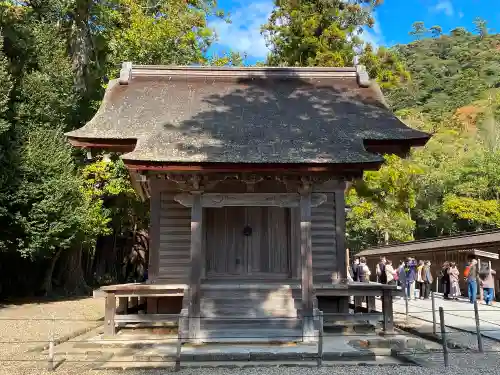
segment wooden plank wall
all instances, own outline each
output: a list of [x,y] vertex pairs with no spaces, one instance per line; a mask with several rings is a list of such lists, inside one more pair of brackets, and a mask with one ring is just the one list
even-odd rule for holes
[[332,274],[338,272],[336,243],[335,218],[335,212],[334,193],[327,193],[327,201],[320,206],[312,208],[312,236],[313,268],[313,274],[314,282],[331,282],[332,278]]
[[190,208],[185,207],[174,201],[174,197],[175,193],[165,192],[161,192],[160,226],[159,263],[159,280],[175,283],[188,283],[190,260],[190,243],[191,227],[190,218],[191,212]]

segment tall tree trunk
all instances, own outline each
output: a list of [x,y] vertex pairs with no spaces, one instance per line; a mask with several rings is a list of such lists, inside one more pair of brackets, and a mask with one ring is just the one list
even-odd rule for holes
[[71,45],[71,51],[73,70],[75,74],[74,79],[74,86],[77,93],[81,95],[82,98],[87,98],[88,86],[88,71],[91,58],[92,48],[91,31],[89,26],[91,10],[93,4],[93,0],[76,0],[74,11],[70,45]]
[[53,286],[52,281],[55,268],[56,265],[58,260],[59,259],[63,249],[59,249],[56,253],[51,260],[48,268],[46,269],[42,286],[41,290],[46,296],[52,293]]
[[91,289],[87,284],[85,280],[83,271],[82,266],[82,255],[83,251],[82,246],[77,246],[66,253],[65,262],[63,262],[63,287],[67,294],[72,295],[80,295],[89,293]]

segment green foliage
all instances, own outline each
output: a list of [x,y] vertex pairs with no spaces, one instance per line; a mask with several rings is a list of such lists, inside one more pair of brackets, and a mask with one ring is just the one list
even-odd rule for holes
[[377,81],[382,89],[388,89],[399,86],[403,83],[408,82],[411,80],[410,74],[394,52],[383,47],[378,48],[375,52],[370,45],[367,45],[363,53],[360,57],[360,63],[366,66],[368,72],[371,78]]
[[273,11],[267,24],[262,27],[263,32],[271,49],[267,64],[275,66],[348,66],[352,65],[356,48],[362,47],[362,41],[355,34],[360,32],[363,26],[373,26],[374,21],[371,15],[372,8],[378,5],[378,1],[353,0],[345,1],[337,0],[333,1],[327,0],[311,1],[277,0]]
[[372,243],[383,243],[385,236],[385,232],[389,233],[391,240],[402,241],[413,239],[413,232],[415,228],[415,223],[409,211],[416,206],[417,192],[417,179],[423,172],[419,166],[409,161],[393,156],[386,156],[386,164],[377,172],[366,172],[363,180],[357,181],[347,194],[346,205],[351,208],[347,216],[347,220],[350,248],[357,249]]
[[470,103],[481,96],[486,90],[500,86],[500,55],[497,51],[500,47],[500,34],[483,35],[478,41],[478,37],[464,30],[455,29],[449,36],[443,34],[438,37],[422,39],[406,45],[399,45],[393,49],[403,61],[411,75],[412,79],[408,84],[393,88],[387,91],[388,98],[395,110],[407,108],[415,108],[422,112],[430,115],[434,121],[438,121],[451,114],[457,109]]
[[422,22],[416,22],[411,33],[419,40],[406,45],[400,45],[390,50],[410,74],[411,78],[392,85],[384,85],[384,90],[398,116],[411,127],[432,133],[433,137],[424,148],[414,150],[409,158],[404,161],[394,157],[388,158],[386,164],[380,171],[365,173],[363,180],[355,184],[347,196],[347,202],[351,209],[347,216],[348,244],[354,250],[382,243],[387,232],[390,242],[433,237],[471,231],[500,227],[500,147],[500,89],[500,56],[497,52],[500,47],[500,34],[488,34],[487,25],[481,20],[475,21],[477,35],[462,28],[453,29],[450,35],[444,35],[438,25],[427,29]]
[[274,2],[276,6],[271,15],[267,24],[262,26],[262,31],[271,50],[266,63],[272,66],[332,66],[341,67],[353,65],[355,56],[359,57],[359,62],[367,67],[370,76],[378,81],[383,88],[393,87],[409,80],[410,76],[396,54],[384,48],[380,48],[375,52],[372,46],[363,42],[361,38],[364,27],[372,28],[375,22],[371,12],[379,5],[380,0],[354,0],[344,1],[338,0],[332,1],[328,0],[314,1],[279,0]]
[[78,239],[80,230],[79,225],[84,219],[79,208],[82,197],[79,192],[80,183],[75,173],[75,166],[72,159],[70,146],[64,141],[61,130],[35,129],[30,131],[23,143],[21,166],[23,184],[18,187],[17,202],[22,209],[18,214],[18,219],[24,230],[25,236],[19,239],[20,243],[18,249],[23,255],[33,257],[51,257],[59,248],[68,249]]
[[[0,164],[0,250],[10,257],[22,256],[47,273],[42,284],[39,274],[26,276],[17,271],[9,274],[17,279],[31,278],[30,290],[50,291],[55,264],[73,271],[59,270],[61,286],[69,285],[68,290],[85,289],[82,262],[89,282],[94,278],[105,278],[108,266],[99,264],[103,259],[122,262],[126,249],[135,246],[135,234],[148,226],[147,203],[140,201],[131,186],[128,172],[121,161],[114,156],[112,161],[99,160],[89,164],[83,160],[81,153],[68,145],[64,132],[81,126],[92,117],[99,105],[107,79],[115,77],[122,61],[132,61],[139,64],[166,64],[241,65],[241,55],[230,51],[222,55],[207,57],[206,52],[215,39],[215,32],[208,27],[208,17],[226,18],[212,0],[108,0],[104,1],[82,0],[52,0],[21,2],[0,0]],[[0,286],[17,284],[1,268]]]
[[148,7],[148,1],[126,0],[120,0],[121,7],[127,11],[116,12],[114,17],[117,25],[110,34],[109,44],[110,48],[109,60],[113,65],[125,61],[132,61],[139,64],[166,64],[185,65],[195,63],[204,63],[206,59],[204,54],[215,39],[215,32],[207,26],[207,17],[212,16],[224,17],[223,13],[214,11],[213,4],[209,2],[201,1],[170,0],[156,1],[154,7]]

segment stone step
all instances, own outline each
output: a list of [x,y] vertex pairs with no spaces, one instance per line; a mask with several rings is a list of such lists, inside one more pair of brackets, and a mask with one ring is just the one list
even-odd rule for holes
[[200,310],[201,316],[210,317],[215,317],[219,316],[223,317],[229,315],[238,316],[246,318],[287,317],[296,317],[301,305],[291,304],[285,307],[281,306],[266,306],[242,304],[237,304],[228,302],[220,303],[215,303],[212,301],[202,301]]
[[275,328],[273,329],[254,329],[229,327],[225,326],[223,327],[210,327],[213,329],[206,329],[202,327],[200,334],[201,341],[207,343],[246,343],[250,344],[254,343],[285,343],[302,341],[302,331],[298,329]]
[[284,329],[297,328],[302,326],[302,320],[295,318],[246,318],[231,316],[225,317],[207,318],[201,319],[201,327],[234,328],[240,327],[243,329],[250,329],[254,328],[259,329],[269,329],[282,328]]

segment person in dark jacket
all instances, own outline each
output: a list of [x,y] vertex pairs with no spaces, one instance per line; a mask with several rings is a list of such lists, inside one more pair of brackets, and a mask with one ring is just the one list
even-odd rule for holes
[[433,282],[433,279],[431,271],[431,262],[429,261],[425,261],[424,264],[422,271],[423,287],[423,298],[425,299],[429,299],[430,292],[431,286]]
[[381,256],[379,263],[377,265],[376,269],[377,281],[382,284],[387,284],[386,267],[386,265],[387,261],[385,256]]
[[415,290],[416,270],[417,264],[413,258],[408,258],[405,262],[404,270],[405,274],[405,286],[406,294],[408,299],[415,299]]
[[449,299],[450,289],[451,289],[449,273],[450,263],[447,261],[445,261],[442,266],[441,273],[441,282],[443,290],[443,293],[444,299]]
[[357,256],[354,260],[353,264],[351,266],[351,272],[353,281],[357,282],[361,281],[359,279],[359,259]]

